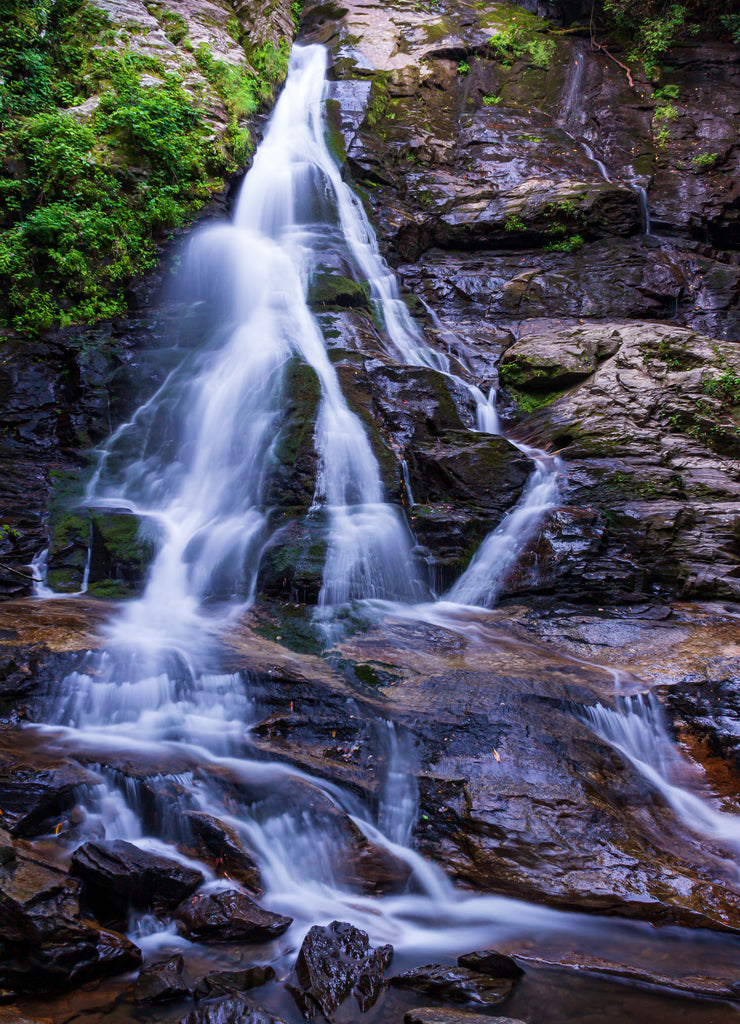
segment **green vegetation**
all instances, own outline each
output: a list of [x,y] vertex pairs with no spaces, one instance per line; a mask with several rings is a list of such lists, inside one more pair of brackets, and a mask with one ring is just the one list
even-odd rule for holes
[[467,76],[470,71],[470,66],[466,61],[461,61],[457,67],[457,72],[462,76]]
[[617,30],[627,43],[629,60],[642,62],[649,75],[654,76],[659,73],[661,60],[675,43],[696,35],[700,30],[713,36],[730,35],[736,42],[740,42],[740,0],[602,0],[602,12],[606,28]]
[[482,98],[483,105],[488,106],[497,105],[502,101],[502,97],[498,95],[489,94],[485,94]]
[[521,218],[516,215],[511,215],[506,219],[504,226],[505,230],[509,232],[527,230],[527,225]]
[[489,39],[489,45],[493,51],[494,57],[506,67],[510,67],[517,60],[524,59],[535,68],[548,69],[556,49],[555,41],[538,37],[533,37],[519,26],[512,25],[503,27]]
[[564,252],[568,253],[576,251],[584,246],[584,238],[579,234],[575,234],[568,237],[549,242],[544,247],[544,251],[555,252]]
[[702,382],[702,391],[706,394],[720,400],[724,406],[731,407],[740,405],[740,374],[729,368],[725,368],[718,377],[703,377]]
[[665,121],[678,119],[679,114],[678,109],[673,104],[670,103],[656,107],[654,113],[654,119],[657,121]]
[[[230,117],[224,145],[217,145],[197,99],[184,87],[181,77],[158,60],[127,48],[101,11],[81,0],[0,0],[0,157],[4,173],[0,182],[0,326],[30,332],[117,316],[126,310],[125,291],[130,280],[154,264],[158,245],[166,235],[188,221],[249,152],[250,138],[242,120],[268,99],[287,67],[287,48],[264,47],[249,54],[254,72],[216,62],[202,45],[194,54],[198,67],[223,100]],[[159,4],[149,4],[172,42],[185,42],[186,22]]]
[[695,170],[700,171],[712,169],[716,164],[720,155],[715,152],[698,155],[692,159],[692,165]]

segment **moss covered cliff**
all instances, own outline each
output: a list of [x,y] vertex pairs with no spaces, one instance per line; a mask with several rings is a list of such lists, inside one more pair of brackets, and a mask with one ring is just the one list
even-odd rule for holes
[[1,0],[0,47],[0,327],[29,332],[110,318],[126,312],[126,285],[155,262],[158,245],[170,232],[188,222],[228,176],[245,163],[252,148],[252,117],[268,104],[285,74],[293,27],[288,3],[273,5],[272,15],[229,0],[172,0],[168,3],[134,0]]

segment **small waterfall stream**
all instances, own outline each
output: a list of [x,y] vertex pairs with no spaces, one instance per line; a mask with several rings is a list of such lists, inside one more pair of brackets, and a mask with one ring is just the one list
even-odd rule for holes
[[[163,750],[184,762],[177,782],[192,805],[233,827],[260,864],[265,907],[290,914],[296,922],[277,947],[286,959],[313,923],[345,919],[366,929],[373,940],[426,957],[463,951],[530,935],[569,935],[638,950],[645,937],[641,926],[561,912],[506,898],[463,893],[409,846],[416,810],[416,784],[410,740],[387,723],[385,777],[377,816],[353,795],[291,766],[254,758],[249,732],[255,709],[244,678],[219,671],[215,654],[217,635],[254,597],[260,559],[270,533],[265,496],[284,404],[286,367],[296,357],[312,369],[321,388],[315,438],[319,466],[311,515],[326,518],[330,532],[319,604],[325,612],[354,599],[403,602],[409,615],[429,595],[413,553],[413,538],[400,509],[385,501],[378,465],[361,422],[348,406],[305,294],[317,261],[315,239],[325,223],[340,233],[380,313],[391,357],[446,374],[470,394],[480,431],[500,433],[494,396],[451,372],[449,360],[429,348],[402,300],[359,201],[344,182],[324,142],[323,107],[326,55],[320,46],[294,49],[288,80],[243,186],[234,222],[206,228],[197,235],[184,261],[183,287],[210,327],[204,348],[189,353],[153,396],[110,440],[91,486],[90,502],[129,509],[160,524],[164,538],[142,598],[127,605],[107,626],[108,649],[88,654],[86,663],[65,680],[40,729],[63,750],[86,748],[104,754],[121,750],[144,760]],[[506,575],[558,496],[559,458],[523,444],[516,444],[535,466],[519,504],[485,540],[466,571],[445,597],[449,603],[491,606]],[[402,894],[371,898],[342,881],[344,842],[333,811],[342,812],[371,841],[408,864],[413,884]],[[121,837],[180,858],[181,816],[164,814],[163,836],[148,837],[119,780],[101,770],[101,787],[89,816],[111,837]],[[226,798],[217,780],[225,776],[275,794],[258,814],[248,802]],[[187,942],[148,924],[135,925],[137,940],[149,949]],[[606,739],[609,712],[591,722]]]

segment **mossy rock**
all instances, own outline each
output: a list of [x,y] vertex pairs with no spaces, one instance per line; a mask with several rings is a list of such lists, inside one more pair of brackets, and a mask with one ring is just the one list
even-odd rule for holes
[[361,283],[335,273],[320,271],[312,277],[309,287],[307,300],[309,305],[315,308],[335,307],[346,308],[370,308],[370,295],[369,286],[365,283]]
[[91,513],[92,525],[92,546],[90,562],[89,589],[100,596],[125,596],[137,593],[143,589],[148,569],[155,557],[161,540],[160,530],[151,520],[142,518],[127,511],[95,511]]
[[327,526],[324,514],[315,514],[298,518],[299,508],[274,514],[272,524],[276,529],[263,555],[257,582],[257,592],[272,597],[286,599],[293,603],[316,605],[322,583],[327,547]]
[[315,487],[317,468],[317,458],[314,442],[315,423],[321,398],[321,388],[315,370],[295,357],[289,364],[284,379],[285,410],[283,419],[271,450],[273,468],[266,486],[265,501],[267,505],[281,509],[290,508],[305,512],[312,504]]
[[47,558],[47,585],[57,593],[75,593],[82,588],[85,571],[87,565],[91,534],[91,521],[89,513],[74,511],[54,517],[52,537]]

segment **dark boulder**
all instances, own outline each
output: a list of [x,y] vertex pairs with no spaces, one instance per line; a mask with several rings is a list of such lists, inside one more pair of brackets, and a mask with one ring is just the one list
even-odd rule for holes
[[19,993],[35,993],[63,988],[90,977],[119,973],[136,967],[141,961],[140,951],[122,935],[104,929],[81,917],[78,899],[78,884],[65,873],[22,856],[0,869],[0,988]]
[[301,989],[291,989],[304,1016],[313,1017],[320,1013],[330,1018],[350,994],[354,994],[361,1011],[365,1012],[373,1005],[386,985],[382,972],[390,965],[393,953],[392,946],[388,945],[374,949],[370,945],[367,933],[345,922],[334,921],[328,926],[314,926],[309,931],[300,950],[295,969]]
[[412,989],[441,1000],[448,1000],[461,1003],[475,1003],[488,1007],[496,1006],[507,998],[515,985],[515,980],[510,977],[494,978],[463,967],[432,965],[426,965],[403,973],[392,978],[390,982],[392,986]]
[[218,892],[197,894],[177,908],[175,916],[182,933],[192,940],[207,941],[267,942],[283,934],[293,922],[291,918],[264,910],[244,893],[231,889]]
[[189,987],[184,977],[184,961],[181,955],[177,954],[166,959],[149,965],[140,971],[134,991],[134,999],[138,1002],[165,1002],[189,996]]
[[72,859],[71,873],[82,881],[84,898],[97,917],[105,923],[125,920],[131,907],[141,910],[169,909],[174,907],[194,891],[205,880],[201,872],[183,866],[177,862],[142,850],[130,843],[121,840],[87,842],[75,852]]
[[4,825],[14,837],[31,838],[52,830],[63,814],[71,809],[78,801],[81,787],[99,785],[99,777],[74,763],[61,758],[53,758],[34,752],[33,761],[23,753],[4,749],[0,754],[0,808]]

